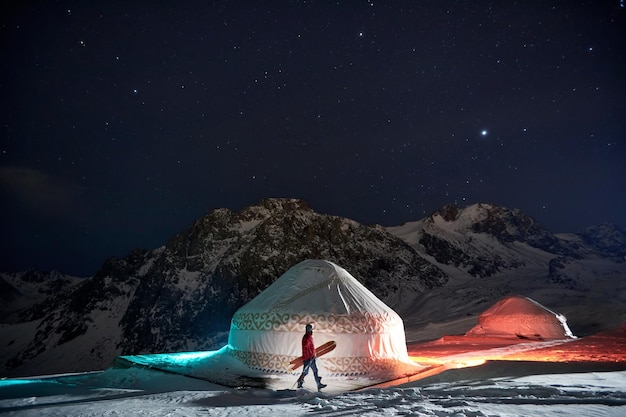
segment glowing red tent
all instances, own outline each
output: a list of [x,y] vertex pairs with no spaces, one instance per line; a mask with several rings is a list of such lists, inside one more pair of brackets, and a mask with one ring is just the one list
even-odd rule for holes
[[478,320],[478,324],[467,332],[466,336],[514,338],[525,338],[538,340],[575,338],[567,325],[565,316],[551,311],[537,302],[527,297],[519,296],[510,296],[501,300],[481,314]]

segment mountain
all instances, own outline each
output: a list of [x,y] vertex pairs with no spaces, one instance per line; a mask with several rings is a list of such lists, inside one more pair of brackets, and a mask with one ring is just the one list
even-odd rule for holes
[[0,273],[0,314],[3,318],[2,323],[10,323],[14,321],[19,321],[19,318],[13,313],[30,308],[40,303],[53,296],[67,293],[75,286],[84,281],[84,278],[69,276],[65,275],[58,271],[52,271],[46,272],[33,269],[19,273]]
[[304,201],[292,199],[268,199],[235,213],[227,209],[216,209],[170,240],[165,246],[151,251],[137,250],[122,259],[111,259],[91,278],[79,285],[67,296],[51,299],[19,313],[21,327],[30,326],[27,332],[15,332],[4,339],[16,347],[2,357],[5,369],[21,369],[37,367],[52,369],[50,364],[71,352],[74,359],[63,371],[99,369],[110,364],[115,356],[122,354],[210,349],[222,345],[233,314],[239,307],[253,298],[290,267],[307,258],[327,259],[344,267],[381,299],[391,304],[400,299],[412,299],[428,289],[445,284],[447,277],[445,273],[418,255],[412,247],[379,226],[365,226],[349,219],[315,213]]
[[547,254],[577,257],[577,251],[542,227],[532,218],[517,210],[486,204],[475,204],[462,209],[452,205],[445,206],[430,216],[422,220],[386,229],[391,233],[410,243],[421,253],[432,257],[439,264],[451,265],[475,277],[489,277],[503,270],[522,267],[527,263],[536,262],[536,255],[526,255],[521,252],[531,247]]
[[[16,279],[0,281],[10,301],[5,310],[10,320],[2,320],[0,338],[5,344],[0,353],[3,375],[82,371],[107,368],[117,355],[215,349],[225,344],[232,314],[292,266],[305,259],[328,259],[343,267],[402,316],[408,329],[407,340],[421,340],[443,336],[437,332],[463,333],[474,325],[478,315],[504,296],[514,293],[525,295],[576,319],[572,331],[588,332],[626,320],[623,284],[618,280],[626,275],[620,243],[624,233],[607,225],[579,234],[553,235],[520,211],[487,204],[477,204],[463,208],[446,206],[426,218],[397,227],[366,226],[349,219],[316,213],[301,199],[267,199],[237,212],[222,208],[211,211],[161,247],[153,250],[135,250],[122,259],[108,259],[93,277],[86,279]],[[19,302],[25,283],[33,281],[45,289],[28,302]]]
[[386,229],[392,234],[412,245],[418,253],[446,272],[449,278],[447,284],[423,294],[407,310],[398,310],[403,318],[409,317],[414,329],[413,339],[441,337],[441,333],[429,333],[430,323],[441,323],[443,316],[448,324],[448,334],[463,333],[476,323],[476,316],[503,297],[513,294],[528,296],[566,315],[575,334],[584,335],[626,323],[626,263],[623,258],[626,253],[626,234],[615,226],[606,224],[590,228],[579,234],[552,234],[532,218],[518,210],[482,203],[460,208],[449,204],[426,218]]
[[626,232],[623,231],[615,225],[608,223],[602,223],[600,225],[589,227],[580,235],[584,242],[592,247],[602,254],[608,257],[626,258],[625,250],[626,246]]

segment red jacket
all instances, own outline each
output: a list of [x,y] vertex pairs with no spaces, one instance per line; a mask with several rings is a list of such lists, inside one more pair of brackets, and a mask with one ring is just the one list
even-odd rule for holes
[[307,333],[303,336],[302,341],[302,356],[303,360],[308,360],[314,357],[315,357],[315,348],[312,333]]

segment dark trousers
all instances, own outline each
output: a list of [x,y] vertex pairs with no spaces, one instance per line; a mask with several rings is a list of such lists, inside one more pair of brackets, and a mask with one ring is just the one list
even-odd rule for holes
[[315,358],[311,358],[313,359],[305,360],[303,363],[303,370],[298,380],[299,382],[303,382],[306,375],[308,375],[309,369],[310,368],[313,372],[314,377],[316,382],[319,388],[320,382],[320,378],[318,375],[318,369],[317,367]]

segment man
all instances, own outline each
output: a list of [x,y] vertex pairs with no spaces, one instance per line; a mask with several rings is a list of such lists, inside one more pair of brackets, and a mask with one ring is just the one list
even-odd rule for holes
[[313,328],[312,324],[307,324],[305,330],[305,334],[302,339],[302,348],[303,370],[297,382],[297,387],[302,388],[305,377],[308,373],[310,367],[313,371],[314,377],[317,383],[318,391],[327,386],[327,385],[321,383],[321,377],[318,376],[318,371],[316,363],[315,345],[313,339]]

